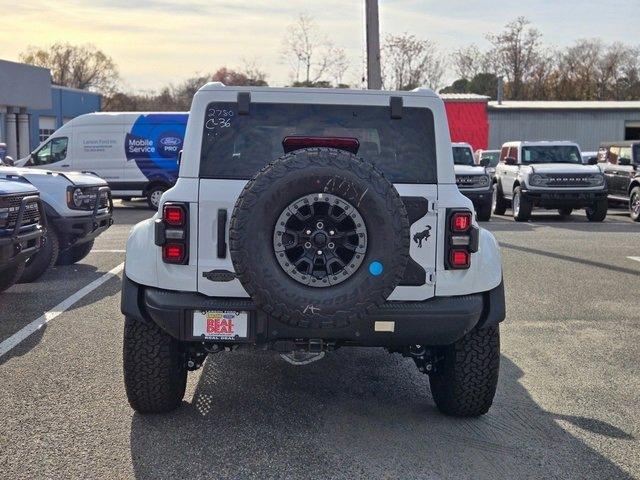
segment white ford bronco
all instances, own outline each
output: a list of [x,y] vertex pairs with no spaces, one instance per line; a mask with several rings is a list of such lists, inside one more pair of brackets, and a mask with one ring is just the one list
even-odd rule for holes
[[595,164],[597,158],[588,165],[583,164],[580,149],[576,143],[565,141],[516,141],[503,144],[494,179],[495,185],[493,193],[493,214],[503,215],[510,203],[512,206],[513,216],[516,221],[528,221],[534,207],[557,209],[560,215],[567,217],[572,214],[573,209],[584,208],[589,221],[602,222],[605,218],[608,210],[607,189],[604,176]]
[[131,406],[140,413],[168,412],[181,404],[188,371],[199,368],[209,353],[251,347],[273,349],[292,363],[304,363],[340,347],[361,346],[384,347],[413,359],[420,370],[428,374],[435,404],[449,415],[474,416],[487,413],[495,394],[499,363],[499,323],[506,317],[500,253],[495,237],[475,223],[472,204],[456,187],[450,138],[443,101],[429,89],[404,92],[282,88],[232,87],[210,82],[196,93],[190,112],[177,184],[163,195],[157,215],[134,226],[128,240],[121,303],[124,318],[124,383]]
[[479,221],[489,221],[491,216],[492,206],[492,195],[493,185],[490,172],[486,168],[489,164],[488,160],[484,160],[484,165],[479,165],[475,163],[475,158],[471,144],[460,142],[452,143],[454,167],[456,182],[461,192],[472,201]]
[[37,279],[50,267],[56,264],[65,265],[76,263],[89,254],[93,246],[94,239],[112,225],[112,206],[110,190],[105,181],[93,173],[69,172],[61,173],[44,170],[6,166],[0,166],[0,178],[18,180],[32,185],[38,189],[44,207],[47,226],[43,247],[26,261],[26,265],[19,281],[23,283],[31,282]]

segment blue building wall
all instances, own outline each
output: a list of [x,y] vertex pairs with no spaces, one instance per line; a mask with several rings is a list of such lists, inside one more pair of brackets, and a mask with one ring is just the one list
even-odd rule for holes
[[62,127],[64,118],[70,119],[86,113],[96,112],[101,110],[101,96],[100,94],[87,91],[52,85],[51,89],[52,101],[52,108],[43,110],[28,110],[30,127],[30,146],[32,152],[39,144],[39,124],[40,116],[56,117],[56,129]]

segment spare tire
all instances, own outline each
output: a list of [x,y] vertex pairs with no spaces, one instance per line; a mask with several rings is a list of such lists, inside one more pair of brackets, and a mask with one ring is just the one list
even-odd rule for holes
[[306,328],[331,328],[347,326],[352,319],[360,318],[383,303],[402,279],[409,256],[409,222],[403,202],[393,185],[371,164],[348,152],[329,148],[306,148],[287,154],[266,166],[245,186],[236,203],[230,222],[230,253],[237,277],[259,308],[285,323]]

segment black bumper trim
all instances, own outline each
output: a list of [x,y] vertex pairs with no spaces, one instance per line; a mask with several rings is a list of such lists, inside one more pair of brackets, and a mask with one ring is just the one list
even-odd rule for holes
[[460,189],[460,192],[474,203],[474,205],[492,201],[493,187],[483,191],[465,191],[464,189]]
[[[298,339],[321,339],[349,345],[397,347],[415,344],[434,345],[446,345],[454,342],[478,325],[482,327],[495,325],[504,319],[504,290],[502,284],[488,292],[454,297],[437,297],[421,302],[388,302],[365,318],[351,321],[347,327],[319,329],[304,328],[282,323],[256,308],[252,300],[240,298],[212,298],[198,293],[173,291],[141,286],[130,280],[124,275],[121,299],[121,311],[126,316],[139,319],[148,318],[152,320],[173,337],[183,341],[200,341],[192,335],[192,311],[197,310],[229,310],[249,312],[249,337],[244,341],[250,343],[265,344],[279,340]],[[394,332],[375,332],[375,321],[394,322]]]
[[62,248],[87,242],[94,239],[108,229],[113,223],[111,210],[103,213],[95,215],[68,217],[58,217],[50,220],[61,237]]
[[15,236],[5,237],[0,237],[0,267],[4,267],[14,263],[23,261],[27,259],[37,252],[42,246],[41,239],[45,230],[42,226],[33,226],[35,227],[25,231],[22,231]]
[[556,190],[543,192],[526,189],[521,191],[524,197],[531,200],[534,206],[541,207],[556,208],[560,207],[583,208],[591,205],[600,198],[607,198],[607,190],[595,191],[568,191]]

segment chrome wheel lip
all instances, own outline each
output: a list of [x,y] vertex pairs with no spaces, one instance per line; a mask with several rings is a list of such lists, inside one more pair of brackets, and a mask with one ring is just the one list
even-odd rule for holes
[[[367,251],[368,236],[365,222],[358,210],[347,201],[335,195],[326,193],[312,193],[299,198],[291,203],[283,210],[276,223],[273,235],[273,247],[276,258],[281,267],[289,277],[304,285],[318,288],[329,287],[343,282],[355,274],[364,261]],[[344,268],[334,274],[330,274],[318,279],[315,275],[301,273],[290,261],[285,252],[285,248],[282,243],[282,236],[285,232],[286,226],[289,219],[296,214],[299,209],[305,206],[323,202],[340,207],[351,219],[355,226],[354,230],[358,236],[358,244],[353,250],[353,256]]]
[[634,195],[630,202],[631,210],[632,213],[637,216],[640,216],[640,195]]

